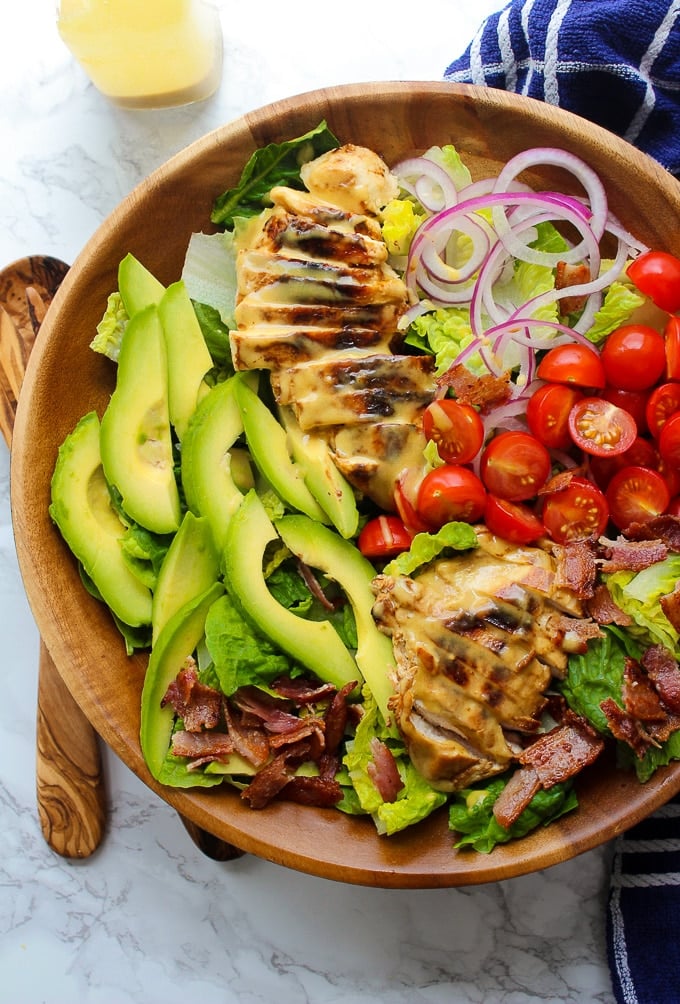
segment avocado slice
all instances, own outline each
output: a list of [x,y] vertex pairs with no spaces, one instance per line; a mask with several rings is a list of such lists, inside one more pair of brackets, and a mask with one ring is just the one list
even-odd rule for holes
[[180,526],[181,512],[179,494],[174,474],[174,464],[168,408],[167,369],[165,345],[157,308],[151,305],[133,316],[123,334],[118,365],[117,384],[101,421],[101,456],[107,482],[121,492],[123,509],[131,518],[149,530],[162,534],[176,531]]
[[214,544],[208,520],[194,515],[191,511],[186,511],[180,527],[170,545],[162,562],[153,596],[152,613],[152,644],[156,642],[161,630],[174,613],[192,599],[205,591],[218,580],[220,575],[219,556]]
[[226,580],[231,594],[248,617],[278,646],[325,681],[339,689],[352,681],[363,682],[354,659],[329,621],[311,621],[298,617],[279,603],[269,591],[262,569],[265,550],[268,544],[277,539],[277,534],[255,490],[248,493],[228,525],[223,556]]
[[210,525],[218,552],[222,551],[227,526],[233,514],[240,505],[243,497],[233,478],[230,449],[244,430],[236,395],[236,381],[234,377],[214,386],[199,404],[189,422],[182,445],[181,456],[181,477],[187,505],[197,515],[206,517]]
[[288,548],[308,566],[322,571],[341,586],[352,606],[356,622],[357,644],[356,661],[376,701],[386,723],[391,720],[388,702],[393,693],[391,676],[395,669],[395,662],[391,640],[379,630],[372,616],[372,610],[375,599],[371,586],[376,573],[372,565],[351,542],[344,539],[332,530],[301,515],[287,515],[276,521],[275,528]]
[[302,468],[290,457],[286,432],[266,405],[243,379],[241,373],[234,376],[236,397],[241,414],[247,442],[256,467],[286,505],[321,522],[330,522],[328,517],[306,485]]
[[118,280],[119,292],[129,319],[149,305],[158,305],[165,292],[165,288],[155,276],[130,253],[120,262],[118,270]]
[[94,411],[83,417],[61,445],[51,482],[51,501],[49,512],[71,550],[95,585],[103,600],[123,623],[133,627],[150,624],[152,616],[152,593],[130,569],[122,555],[121,540],[126,531],[113,506],[101,463],[99,418]]
[[289,445],[293,458],[302,470],[305,483],[334,526],[343,537],[350,538],[357,534],[359,514],[353,489],[333,461],[330,449],[326,441],[321,437],[312,433],[303,432],[291,408],[283,405],[278,411],[281,423],[286,431]]
[[224,592],[224,586],[218,582],[201,594],[195,597],[174,613],[162,629],[151,652],[143,686],[141,705],[140,743],[145,760],[154,778],[158,779],[169,748],[174,722],[174,711],[171,706],[161,707],[161,703],[170,684],[181,670],[187,658],[193,654],[204,634],[206,617],[211,606]]
[[210,390],[203,378],[214,365],[184,282],[180,280],[167,288],[158,304],[158,309],[165,339],[168,364],[168,397],[169,417],[179,440],[183,439],[189,420],[197,405],[198,400]]

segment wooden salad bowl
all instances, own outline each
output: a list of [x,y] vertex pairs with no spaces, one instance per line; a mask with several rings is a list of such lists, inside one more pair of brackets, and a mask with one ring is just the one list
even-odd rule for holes
[[[612,758],[604,758],[578,779],[579,810],[523,839],[498,847],[489,855],[454,850],[445,808],[410,830],[389,838],[378,836],[370,820],[278,801],[262,811],[249,810],[230,787],[191,791],[162,787],[150,777],[139,747],[140,697],[147,656],[129,656],[106,608],[83,589],[76,565],[48,514],[50,482],[59,445],[84,413],[95,408],[101,415],[114,385],[114,366],[88,348],[110,292],[117,287],[117,263],[131,251],[167,285],[179,277],[190,233],[213,230],[209,220],[213,199],[237,181],[247,157],[260,145],[296,137],[325,119],[341,141],[372,146],[390,163],[435,144],[454,143],[477,178],[497,173],[506,160],[526,147],[559,146],[585,158],[604,180],[612,209],[623,224],[649,245],[680,254],[680,229],[668,224],[680,211],[680,185],[658,165],[622,140],[563,110],[509,93],[465,85],[419,82],[386,82],[328,88],[277,102],[217,129],[172,158],[140,184],[105,221],[78,256],[56,296],[29,364],[18,408],[12,453],[12,507],[19,561],[28,597],[41,633],[67,686],[106,743],[155,793],[201,827],[243,851],[310,874],[363,885],[421,888],[481,883],[520,875],[561,862],[603,843],[646,816],[680,790],[680,764],[660,770],[646,785],[616,768]],[[564,190],[566,181],[556,169],[530,182]]]

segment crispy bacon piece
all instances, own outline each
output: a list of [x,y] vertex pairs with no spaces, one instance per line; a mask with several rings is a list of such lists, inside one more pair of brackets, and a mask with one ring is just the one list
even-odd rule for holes
[[271,686],[282,698],[292,701],[299,706],[316,703],[334,694],[335,689],[331,683],[324,683],[302,676],[293,678],[286,676],[275,679]]
[[570,778],[595,761],[604,747],[604,741],[595,731],[584,718],[569,710],[565,715],[564,722],[542,736],[524,750],[519,757],[520,765],[533,767],[538,775],[542,787],[546,789]]
[[593,541],[572,541],[564,545],[553,545],[552,550],[556,560],[556,585],[570,589],[581,599],[590,599],[594,594],[597,571],[595,548]]
[[550,630],[555,632],[555,638],[561,648],[567,653],[584,653],[587,649],[587,642],[591,639],[601,637],[602,632],[598,624],[591,620],[572,617],[562,614],[552,614],[549,619]]
[[260,724],[254,725],[246,724],[242,713],[236,708],[232,708],[229,701],[225,699],[224,704],[224,712],[228,733],[233,743],[234,750],[255,767],[260,768],[270,759],[270,750],[269,737]]
[[645,540],[629,540],[623,537],[618,537],[614,541],[602,536],[599,541],[601,548],[601,555],[598,559],[600,570],[604,573],[610,573],[620,571],[630,571],[637,572],[665,559],[668,554],[668,547],[661,539]]
[[322,777],[293,776],[281,790],[278,797],[283,800],[308,806],[332,808],[342,799],[343,795],[341,785],[332,778]]
[[267,805],[277,796],[293,777],[296,769],[299,765],[309,758],[311,743],[307,740],[303,740],[283,750],[279,753],[257,773],[248,786],[241,793],[241,799],[254,809],[261,809]]
[[254,724],[259,723],[269,732],[279,732],[294,731],[299,725],[300,718],[289,710],[290,702],[275,698],[254,686],[245,686],[238,689],[231,697],[232,703],[244,713],[244,721],[250,720]]
[[606,584],[600,583],[595,589],[592,597],[586,601],[586,609],[590,616],[599,624],[612,624],[620,626],[628,626],[633,623],[632,617],[621,609],[614,601]]
[[215,761],[224,761],[234,750],[234,745],[227,733],[215,731],[191,732],[184,730],[175,732],[172,737],[171,748],[172,753],[177,756],[190,758],[191,762],[187,766],[188,771],[194,770],[207,763]]
[[534,796],[542,787],[536,770],[530,766],[526,766],[515,771],[493,805],[493,814],[499,824],[507,829],[511,827],[531,801]]
[[498,377],[491,375],[476,376],[462,364],[455,364],[440,377],[437,385],[439,391],[445,391],[448,387],[452,388],[457,399],[463,403],[479,407],[483,414],[508,400],[510,396],[510,382],[508,374]]
[[[555,288],[560,290],[589,282],[592,278],[589,267],[583,263],[571,264],[560,260],[556,265],[555,272]],[[562,297],[559,302],[562,316],[566,316],[581,310],[585,304],[587,296],[583,294]]]
[[624,667],[622,695],[625,709],[633,718],[646,722],[660,722],[666,720],[667,712],[662,705],[660,697],[651,679],[636,660],[626,657]]
[[671,652],[662,645],[656,644],[646,650],[641,660],[644,669],[651,679],[664,705],[672,712],[680,714],[680,667]]
[[394,802],[403,787],[403,783],[393,755],[389,748],[378,738],[374,737],[370,744],[372,759],[367,765],[367,772],[371,780],[377,789],[384,802]]
[[213,729],[219,724],[222,705],[222,696],[219,691],[204,684],[199,681],[195,660],[189,656],[178,675],[168,688],[161,702],[161,708],[170,703],[176,714],[183,719],[185,729],[189,732],[199,732],[203,729]]
[[676,630],[680,632],[680,581],[671,592],[660,597],[659,602],[662,610],[667,619]]
[[662,541],[670,551],[680,552],[680,517],[672,514],[663,514],[645,523],[632,523],[626,530],[626,536],[635,540],[653,540],[658,539]]
[[612,735],[618,740],[627,744],[641,760],[651,743],[650,737],[644,730],[640,721],[636,719],[621,707],[611,698],[607,698],[599,705],[605,716]]
[[325,748],[324,723],[322,719],[311,715],[304,718],[297,718],[297,728],[273,733],[269,738],[270,747],[274,751],[295,744],[307,738],[311,742],[310,759],[317,760],[321,755]]

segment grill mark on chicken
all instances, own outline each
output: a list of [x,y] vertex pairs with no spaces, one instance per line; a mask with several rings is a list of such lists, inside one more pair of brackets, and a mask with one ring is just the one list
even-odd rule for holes
[[380,575],[375,579],[373,616],[380,627],[392,640],[396,663],[395,694],[390,703],[414,764],[433,786],[448,792],[505,771],[517,758],[520,751],[510,736],[537,734],[551,679],[565,672],[568,656],[562,648],[567,631],[564,624],[583,623],[581,601],[559,584],[555,556],[541,548],[510,545],[479,527],[477,531],[479,546],[453,559],[438,559],[416,577]]
[[[378,217],[381,208],[398,194],[398,183],[375,153],[349,144],[302,167],[307,193],[277,185],[270,193],[273,206],[246,229],[237,257],[236,329],[229,334],[235,369],[268,369],[276,404],[290,407],[304,433],[325,437],[337,466],[352,485],[387,511],[394,510],[394,489],[400,473],[408,466],[424,467],[421,415],[435,394],[434,361],[426,356],[400,354],[402,338],[397,325],[409,302],[405,284],[389,264]],[[354,434],[357,425],[368,427]]]

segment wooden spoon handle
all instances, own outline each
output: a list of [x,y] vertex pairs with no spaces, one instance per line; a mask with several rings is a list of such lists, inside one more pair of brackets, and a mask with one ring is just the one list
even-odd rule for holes
[[100,844],[104,832],[106,811],[100,747],[97,735],[63,681],[42,639],[40,645],[38,684],[36,774],[38,814],[45,841],[60,855],[71,858],[84,858],[93,853]]

